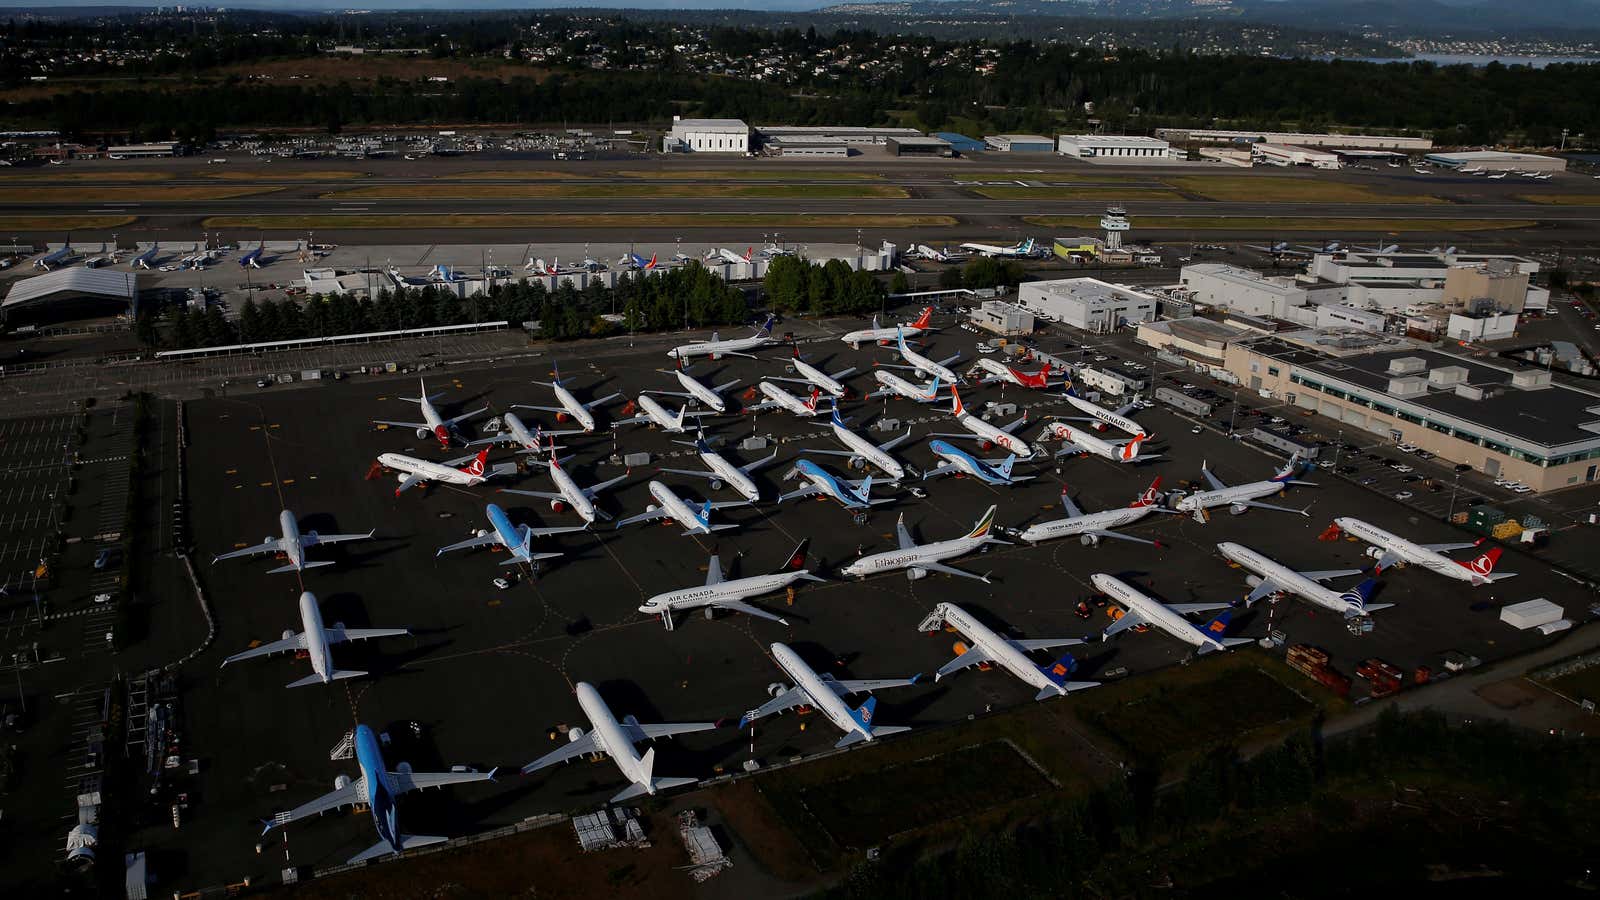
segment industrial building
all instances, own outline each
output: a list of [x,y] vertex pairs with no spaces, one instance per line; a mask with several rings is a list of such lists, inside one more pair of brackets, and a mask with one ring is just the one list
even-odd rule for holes
[[132,145],[108,146],[105,154],[109,159],[160,158],[182,155],[183,148],[179,142],[161,142]]
[[1179,282],[1196,306],[1216,307],[1249,315],[1291,319],[1294,310],[1324,303],[1339,303],[1345,298],[1342,285],[1307,283],[1290,276],[1270,276],[1248,269],[1221,263],[1196,263],[1182,267]]
[[1478,168],[1490,171],[1536,172],[1541,173],[1564,172],[1567,167],[1567,161],[1561,157],[1502,151],[1465,151],[1427,154],[1425,161],[1449,169]]
[[18,317],[52,321],[95,314],[110,306],[120,313],[134,314],[138,289],[136,273],[102,268],[66,267],[16,281],[0,304],[0,314],[9,322]]
[[1511,478],[1542,491],[1595,481],[1600,472],[1600,396],[1555,383],[1547,370],[1507,368],[1414,345],[1393,346],[1394,338],[1385,349],[1372,350],[1317,331],[1243,340],[1228,346],[1226,367],[1249,388],[1396,442],[1407,442],[1453,462],[1467,464],[1487,475]]
[[1252,145],[1252,154],[1254,161],[1263,164],[1287,167],[1298,167],[1303,166],[1318,169],[1332,170],[1341,168],[1341,158],[1337,153],[1294,145],[1262,142]]
[[981,141],[959,133],[949,132],[935,132],[930,136],[946,141],[956,153],[967,153],[980,152],[986,149],[986,145]]
[[813,135],[798,135],[788,137],[764,140],[762,146],[764,151],[786,158],[828,158],[841,159],[848,158],[853,151],[848,145],[829,136]]
[[1187,317],[1139,323],[1136,340],[1154,349],[1211,365],[1221,365],[1224,361],[1226,348],[1230,342],[1252,335],[1257,332],[1202,318]]
[[1146,293],[1091,278],[1072,278],[1020,284],[1017,305],[1039,318],[1062,323],[1081,330],[1097,333],[1106,333],[1129,324],[1155,320],[1157,299]]
[[746,153],[750,151],[751,137],[751,128],[740,119],[685,119],[675,116],[669,133],[663,140],[663,152],[705,152]]
[[1383,332],[1389,318],[1382,313],[1341,304],[1323,304],[1315,307],[1315,326],[1320,329],[1343,328],[1374,332]]
[[913,128],[895,127],[817,126],[775,126],[761,125],[754,128],[755,135],[763,145],[776,142],[781,144],[796,145],[803,143],[859,145],[885,145],[890,138],[922,138],[922,132]]
[[1432,149],[1433,144],[1430,138],[1355,134],[1272,132],[1208,129],[1158,128],[1155,135],[1174,143],[1252,143],[1261,142],[1293,145],[1303,147],[1316,147],[1406,151],[1426,151]]
[[1002,135],[988,135],[983,138],[985,144],[991,149],[1002,152],[1037,152],[1048,153],[1054,149],[1054,143],[1049,138],[1039,135],[1017,134],[1004,134]]
[[1524,257],[1488,254],[1462,254],[1450,248],[1440,252],[1375,254],[1353,253],[1316,254],[1308,265],[1305,279],[1344,286],[1343,302],[1353,306],[1400,310],[1420,304],[1461,305],[1475,298],[1491,298],[1500,309],[1519,312],[1525,308],[1542,309],[1548,305],[1549,291],[1529,285],[1529,277],[1538,271],[1540,263]]
[[936,137],[904,136],[889,137],[885,143],[890,152],[896,156],[914,156],[953,157],[955,152],[949,141]]
[[1018,305],[1006,301],[990,300],[984,302],[970,313],[970,320],[973,325],[1001,336],[1010,337],[1032,334],[1035,329],[1035,318],[1032,313]]
[[1168,141],[1153,137],[1104,135],[1060,135],[1057,142],[1057,153],[1076,158],[1165,158],[1169,155],[1170,145]]

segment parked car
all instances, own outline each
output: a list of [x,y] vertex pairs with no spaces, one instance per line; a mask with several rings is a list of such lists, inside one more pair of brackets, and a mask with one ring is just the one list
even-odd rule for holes
[[1412,492],[1408,491],[1400,491],[1393,495],[1396,500],[1404,501],[1412,498],[1413,496]]

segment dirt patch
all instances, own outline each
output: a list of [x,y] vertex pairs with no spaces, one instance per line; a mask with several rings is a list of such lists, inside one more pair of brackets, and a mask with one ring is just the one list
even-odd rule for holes
[[372,173],[355,171],[335,170],[294,170],[250,168],[246,169],[222,171],[206,170],[193,173],[194,176],[223,181],[287,181],[291,182],[308,181],[334,181],[357,180],[369,177]]
[[5,220],[5,226],[16,231],[98,230],[122,227],[135,222],[134,216],[35,216],[33,217],[11,217]]
[[7,190],[0,185],[0,199],[12,202],[97,203],[122,201],[137,202],[220,200],[270,193],[282,190],[277,187],[187,187],[28,187],[24,189]]
[[73,171],[63,171],[56,166],[52,170],[0,175],[0,186],[12,182],[93,182],[102,183],[155,182],[168,180],[172,177],[171,173],[156,171],[125,171],[88,169]]
[[730,831],[768,873],[774,877],[787,882],[805,882],[818,877],[817,865],[805,847],[783,823],[755,780],[747,779],[721,785],[703,795],[706,801],[717,809]]
[[1477,696],[1499,709],[1508,710],[1524,706],[1550,696],[1546,691],[1521,678],[1514,678],[1482,686],[1474,691]]

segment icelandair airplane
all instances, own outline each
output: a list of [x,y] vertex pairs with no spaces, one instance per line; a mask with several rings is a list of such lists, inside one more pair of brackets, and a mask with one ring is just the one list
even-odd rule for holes
[[1013,475],[1013,467],[1018,457],[1013,453],[1002,459],[982,460],[942,440],[935,439],[929,442],[929,449],[944,462],[934,468],[923,472],[922,480],[948,474],[957,474],[975,478],[991,486],[1010,486],[1035,477],[1031,475]]
[[690,536],[737,528],[737,524],[710,525],[709,515],[714,510],[726,507],[748,505],[743,501],[704,502],[697,513],[684,499],[674,493],[671,488],[659,481],[651,480],[647,486],[656,503],[648,506],[645,512],[621,520],[616,524],[618,529],[631,524],[668,519],[683,527],[685,536]]
[[409,764],[402,763],[395,772],[386,770],[378,740],[368,725],[358,724],[351,737],[361,776],[354,781],[342,775],[335,780],[335,790],[289,811],[277,813],[266,825],[263,834],[273,828],[350,805],[368,806],[379,842],[348,860],[351,864],[432,844],[444,842],[447,837],[402,834],[399,830],[396,801],[399,796],[412,790],[492,780],[496,770],[485,773],[462,771],[420,773],[412,771]]
[[904,679],[838,680],[827,673],[818,673],[785,644],[776,641],[770,647],[773,659],[794,683],[792,687],[773,686],[774,697],[766,703],[745,713],[738,726],[742,729],[758,719],[799,706],[807,706],[820,711],[846,735],[834,745],[839,749],[887,735],[909,731],[908,726],[877,726],[874,721],[876,696],[869,697],[859,708],[851,709],[842,700],[850,694],[914,685],[919,676]]
[[553,382],[534,381],[533,384],[551,387],[560,406],[556,407],[516,404],[513,408],[533,409],[556,414],[558,423],[569,417],[577,422],[585,433],[594,433],[596,425],[591,409],[621,397],[619,391],[586,403],[579,402],[569,391],[559,373],[559,365],[554,366]]
[[998,666],[1037,690],[1036,701],[1098,686],[1100,682],[1068,680],[1078,664],[1069,652],[1054,662],[1040,666],[1033,663],[1026,654],[1033,651],[1082,644],[1079,638],[1015,639],[1004,637],[955,604],[940,603],[918,628],[924,632],[932,632],[942,627],[953,629],[966,637],[972,644],[956,644],[957,656],[937,671],[934,680],[972,666]]
[[322,535],[313,530],[303,534],[299,531],[297,519],[291,510],[282,510],[279,516],[281,537],[266,536],[261,544],[225,553],[214,557],[213,564],[223,560],[269,553],[280,553],[289,560],[288,564],[268,571],[269,575],[291,572],[302,572],[306,569],[334,565],[333,561],[306,562],[303,551],[310,547],[344,542],[373,539],[375,529],[364,534],[344,534]]
[[542,528],[536,529],[526,525],[515,526],[503,510],[496,504],[488,503],[485,512],[492,529],[466,540],[442,547],[436,553],[436,558],[448,552],[492,546],[498,546],[510,552],[503,565],[533,564],[537,560],[561,557],[559,552],[531,552],[532,538],[583,531],[585,527],[577,526]]
[[306,653],[313,669],[313,674],[289,683],[286,687],[292,688],[364,676],[368,672],[352,670],[339,670],[334,666],[329,647],[334,644],[355,640],[410,635],[408,629],[348,629],[338,622],[331,629],[324,626],[316,598],[311,592],[303,592],[298,600],[304,632],[284,631],[282,640],[263,644],[223,659],[222,666],[238,661],[284,652]]
[[1057,457],[1073,454],[1084,454],[1093,455],[1120,464],[1134,463],[1159,458],[1160,454],[1140,456],[1140,449],[1147,436],[1140,434],[1125,442],[1115,443],[1103,440],[1081,429],[1061,421],[1054,421],[1047,424],[1039,439],[1054,437],[1062,440],[1062,448],[1055,453]]
[[1217,543],[1217,550],[1226,558],[1253,573],[1246,581],[1253,588],[1242,602],[1247,606],[1264,597],[1292,594],[1314,604],[1339,613],[1349,619],[1390,607],[1395,604],[1367,604],[1377,582],[1369,577],[1354,589],[1341,593],[1322,586],[1321,582],[1364,574],[1362,569],[1315,571],[1295,571],[1252,549],[1233,542]]
[[637,610],[642,613],[661,616],[664,627],[671,632],[674,628],[673,612],[705,608],[709,617],[713,609],[732,610],[787,625],[785,619],[743,601],[749,598],[763,595],[787,588],[800,579],[821,582],[826,580],[810,573],[805,566],[809,539],[801,541],[778,570],[774,573],[728,580],[724,578],[720,557],[714,554],[710,557],[707,578],[703,586],[675,590],[655,595],[644,602]]
[[778,455],[777,449],[767,457],[740,467],[729,461],[707,443],[702,432],[692,444],[708,470],[692,470],[669,468],[660,468],[660,472],[711,479],[712,490],[719,489],[725,484],[741,494],[749,504],[760,501],[760,491],[749,474],[772,463]]
[[684,391],[674,391],[651,389],[641,392],[647,394],[657,394],[695,400],[705,405],[718,414],[726,413],[726,401],[720,396],[722,392],[738,384],[741,379],[735,379],[710,388],[693,377],[680,365],[672,371]]
[[1420,567],[1476,586],[1513,577],[1517,573],[1494,573],[1494,568],[1502,553],[1501,547],[1493,547],[1470,561],[1455,560],[1443,554],[1450,551],[1481,546],[1481,542],[1418,544],[1353,517],[1341,517],[1334,520],[1340,530],[1372,545],[1368,553],[1378,561],[1373,574],[1401,562]]
[[861,578],[892,571],[905,570],[908,580],[918,580],[933,572],[970,578],[990,583],[989,575],[977,575],[944,564],[943,561],[964,555],[988,544],[1010,544],[991,534],[996,507],[991,506],[966,536],[918,546],[905,525],[903,512],[897,523],[898,550],[863,556],[841,570],[843,575]]
[[1227,506],[1232,514],[1239,515],[1251,508],[1263,508],[1309,516],[1309,511],[1262,503],[1259,498],[1283,492],[1287,485],[1316,486],[1312,483],[1295,479],[1302,467],[1297,453],[1270,479],[1229,487],[1213,474],[1203,461],[1201,472],[1211,486],[1211,490],[1192,493],[1179,499],[1175,506],[1177,510],[1192,514],[1197,522],[1206,523],[1210,508]]
[[616,477],[587,488],[580,487],[563,468],[555,454],[553,442],[550,447],[550,458],[546,466],[557,489],[555,492],[534,491],[521,489],[501,489],[502,493],[538,498],[549,501],[554,511],[559,512],[568,506],[583,519],[587,525],[592,525],[597,519],[609,521],[611,517],[594,505],[594,499],[601,492],[621,482],[629,476],[631,469]]
[[399,484],[395,491],[396,496],[412,487],[425,482],[436,482],[470,487],[484,482],[489,478],[514,470],[515,466],[511,464],[498,464],[492,470],[487,468],[488,447],[475,454],[440,463],[390,452],[382,454],[376,459],[382,467],[397,472]]
[[[1198,655],[1253,642],[1250,638],[1225,636],[1231,618],[1227,603],[1201,603],[1165,604],[1112,575],[1095,572],[1090,579],[1097,589],[1124,607],[1124,614],[1102,632],[1102,641],[1128,629],[1143,625],[1154,625],[1170,635],[1195,647]],[[1186,619],[1185,615],[1222,610],[1204,626],[1197,626]]]
[[612,797],[608,802],[614,804],[645,794],[655,795],[658,791],[696,783],[695,778],[661,778],[653,776],[654,746],[639,756],[635,747],[638,742],[680,734],[716,729],[716,723],[641,724],[631,714],[619,722],[596,689],[585,681],[575,685],[575,694],[580,707],[592,726],[586,734],[580,727],[568,731],[569,743],[522,767],[523,774],[528,774],[558,763],[598,753],[610,756],[631,785]]
[[448,449],[459,435],[458,426],[461,422],[488,411],[486,407],[448,419],[441,418],[433,405],[433,400],[444,395],[440,394],[429,396],[426,391],[424,379],[419,377],[420,398],[397,398],[408,402],[417,403],[425,421],[420,423],[386,420],[373,420],[374,424],[414,429],[419,440],[425,440],[430,434],[436,438],[441,446]]
[[951,412],[957,424],[968,430],[965,434],[933,433],[928,437],[978,440],[982,449],[986,450],[993,446],[1000,447],[1024,460],[1033,458],[1039,452],[1026,441],[1014,436],[1015,430],[1027,422],[1027,413],[1004,427],[996,427],[967,411],[956,387],[951,387],[952,402]]
[[1145,491],[1127,507],[1086,514],[1073,502],[1064,484],[1061,496],[1061,506],[1067,517],[1033,525],[1017,534],[1021,539],[1031,544],[1064,537],[1078,536],[1085,545],[1096,546],[1101,538],[1111,538],[1152,545],[1158,548],[1162,546],[1159,541],[1144,539],[1109,530],[1139,521],[1152,512],[1173,512],[1158,505],[1159,487],[1162,479],[1158,476]]
[[668,356],[682,361],[698,356],[707,356],[713,359],[719,359],[725,356],[744,356],[754,358],[748,351],[768,346],[777,342],[771,335],[772,328],[777,318],[769,314],[763,324],[748,338],[722,340],[718,332],[714,332],[710,340],[699,340],[675,347],[668,351]]
[[840,339],[854,349],[859,349],[862,343],[875,343],[885,346],[903,336],[917,336],[929,331],[933,307],[924,307],[917,319],[910,323],[888,328],[879,327],[878,317],[874,314],[871,328],[848,332]]

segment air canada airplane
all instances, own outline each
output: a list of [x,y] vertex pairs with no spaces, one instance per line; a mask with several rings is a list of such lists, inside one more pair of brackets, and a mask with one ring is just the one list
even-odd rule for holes
[[705,608],[732,610],[787,625],[785,619],[743,601],[749,598],[763,595],[788,588],[796,581],[803,580],[822,582],[826,580],[812,574],[805,568],[809,539],[801,541],[778,570],[768,574],[731,579],[724,579],[720,556],[713,554],[709,560],[706,582],[701,586],[674,590],[655,595],[644,602],[638,611],[650,615],[660,615],[667,631],[674,630],[673,612]]

